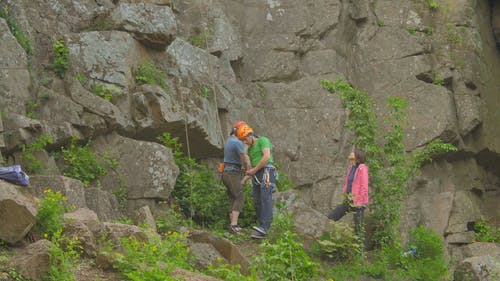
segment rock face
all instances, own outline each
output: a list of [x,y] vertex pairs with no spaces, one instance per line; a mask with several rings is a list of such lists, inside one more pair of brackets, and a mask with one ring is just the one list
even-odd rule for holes
[[160,6],[153,4],[142,3],[134,4],[129,4],[121,3],[111,12],[110,17],[111,25],[116,29],[134,33],[136,39],[151,47],[163,49],[170,43],[175,36],[177,28],[175,18],[169,6]]
[[13,244],[21,240],[31,229],[34,226],[37,213],[37,208],[33,197],[26,192],[21,191],[22,187],[18,187],[1,180],[0,181],[0,239],[9,243]]
[[[178,173],[170,150],[159,144],[157,137],[166,132],[179,139],[185,153],[199,160],[221,158],[224,139],[231,123],[239,119],[247,121],[259,135],[268,136],[273,144],[273,155],[281,170],[289,175],[300,196],[282,194],[296,213],[297,225],[310,225],[300,231],[311,237],[320,236],[327,212],[341,201],[341,188],[353,137],[346,127],[347,115],[338,96],[328,94],[320,85],[321,79],[336,80],[341,77],[358,89],[368,92],[376,104],[375,110],[380,117],[387,113],[387,97],[396,96],[407,99],[409,124],[404,130],[405,143],[409,151],[419,149],[438,137],[459,146],[459,153],[444,156],[425,166],[411,185],[402,216],[401,233],[421,224],[431,227],[445,239],[450,254],[461,253],[475,239],[467,224],[489,217],[498,225],[498,201],[500,194],[500,171],[497,164],[500,159],[500,100],[497,93],[500,88],[499,21],[499,1],[442,0],[442,9],[428,9],[422,1],[402,0],[395,6],[394,1],[286,0],[260,1],[197,0],[189,1],[151,0],[147,1],[73,0],[54,1],[4,0],[9,12],[33,47],[32,53],[23,49],[4,19],[0,20],[0,151],[6,160],[19,161],[22,145],[32,144],[41,134],[51,135],[55,141],[38,154],[38,159],[50,159],[49,155],[75,137],[94,141],[93,151],[102,154],[109,153],[118,166],[101,180],[103,189],[92,187],[84,190],[84,203],[78,184],[61,178],[57,168],[44,170],[48,178],[35,177],[35,191],[53,182],[78,206],[91,208],[104,221],[118,218],[125,204],[130,215],[141,207],[169,199]],[[55,56],[52,44],[57,39],[65,43],[69,68],[62,76],[51,71]],[[154,65],[164,83],[142,83],[136,76],[138,68],[146,63]],[[110,99],[99,96],[99,86],[115,89]],[[24,227],[12,241],[22,236]]]
[[17,272],[23,276],[32,280],[41,281],[43,276],[47,273],[50,267],[50,263],[49,254],[50,249],[53,245],[50,241],[43,239],[28,246],[15,256],[13,258],[10,263],[12,267],[16,268]]
[[[143,198],[154,199],[168,199],[173,188],[179,171],[174,162],[173,156],[169,149],[156,143],[138,141],[122,137],[116,134],[112,134],[105,137],[98,137],[93,144],[96,152],[102,155],[106,152],[110,159],[116,160],[117,164],[113,171],[102,178],[101,182],[105,190],[116,191],[120,188],[125,188],[127,199],[139,199]],[[121,186],[117,186],[116,183],[121,181]]]

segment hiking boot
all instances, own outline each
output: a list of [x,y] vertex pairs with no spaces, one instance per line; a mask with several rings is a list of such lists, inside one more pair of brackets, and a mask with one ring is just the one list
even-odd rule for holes
[[228,231],[229,229],[229,232],[236,234],[241,234],[242,229],[237,225],[230,225]]
[[257,226],[253,226],[252,229],[265,236],[266,234],[267,236],[266,230],[264,228]]
[[255,232],[251,234],[251,238],[258,239],[266,239],[267,237],[268,236],[259,232]]

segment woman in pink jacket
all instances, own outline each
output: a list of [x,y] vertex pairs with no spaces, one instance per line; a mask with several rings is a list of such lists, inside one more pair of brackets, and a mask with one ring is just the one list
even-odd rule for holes
[[343,203],[337,206],[328,217],[333,220],[336,221],[340,220],[347,212],[354,212],[355,233],[362,234],[363,226],[363,217],[364,209],[369,202],[368,189],[369,176],[368,175],[368,166],[365,165],[366,155],[364,151],[354,148],[352,152],[350,153],[348,158],[351,162],[351,164],[348,168],[343,189],[344,197]]

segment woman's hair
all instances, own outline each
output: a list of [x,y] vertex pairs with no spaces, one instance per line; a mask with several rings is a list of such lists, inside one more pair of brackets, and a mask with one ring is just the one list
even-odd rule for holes
[[354,148],[353,150],[356,160],[357,164],[364,164],[366,160],[366,153],[363,151],[357,148]]

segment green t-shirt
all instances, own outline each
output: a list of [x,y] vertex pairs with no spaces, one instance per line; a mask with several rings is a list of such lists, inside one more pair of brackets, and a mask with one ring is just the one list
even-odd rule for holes
[[271,153],[270,154],[270,159],[267,163],[273,163],[272,149],[272,145],[269,139],[265,137],[259,137],[255,143],[253,144],[255,145],[250,146],[248,150],[248,155],[250,159],[253,168],[254,167],[255,167],[263,157],[263,152],[261,151],[265,148],[269,148]]

